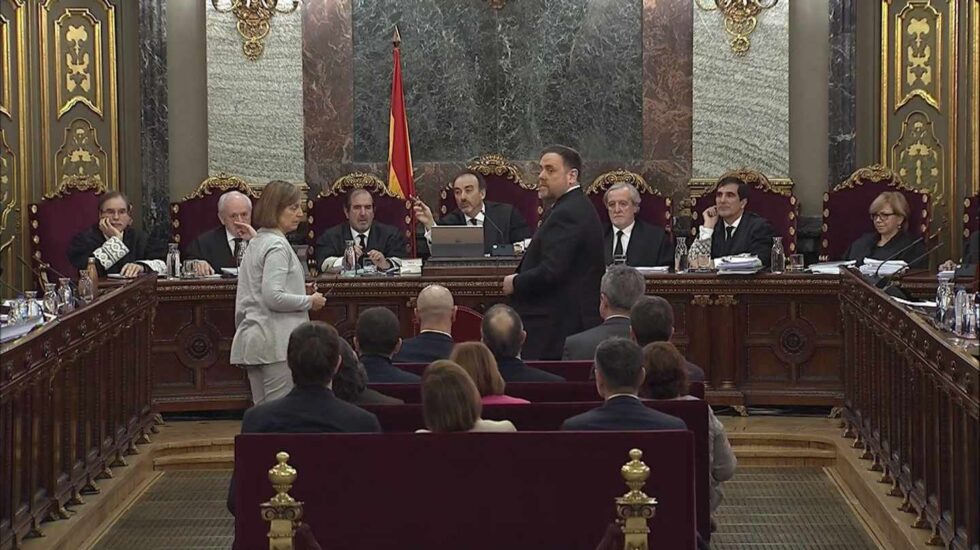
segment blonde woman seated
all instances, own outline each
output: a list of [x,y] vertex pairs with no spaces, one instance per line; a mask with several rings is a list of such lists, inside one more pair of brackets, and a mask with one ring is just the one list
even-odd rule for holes
[[477,387],[483,405],[512,404],[529,404],[528,400],[509,396],[504,394],[506,383],[499,371],[495,358],[487,346],[481,342],[466,342],[455,345],[450,356],[450,360],[458,364],[466,371]]
[[440,360],[432,363],[425,369],[421,381],[421,390],[423,414],[426,429],[417,431],[421,433],[460,432],[514,432],[517,428],[509,421],[495,421],[481,419],[482,406],[479,394],[475,384],[463,368],[450,360]]
[[844,255],[844,260],[854,260],[861,264],[868,258],[879,260],[893,259],[905,261],[912,267],[927,267],[929,258],[923,257],[926,249],[925,244],[921,242],[909,247],[916,240],[915,236],[907,232],[910,208],[905,196],[899,191],[887,191],[878,195],[869,207],[869,212],[875,231],[864,234],[848,247]]
[[[641,393],[642,397],[652,399],[689,400],[698,400],[695,396],[688,395],[688,381],[685,369],[685,359],[673,344],[666,342],[659,342],[646,345],[643,350],[643,362],[646,375]],[[723,497],[721,483],[732,478],[736,465],[736,459],[726,435],[724,427],[709,407],[708,412],[709,446],[709,464],[712,490],[710,496],[711,511],[716,510]]]

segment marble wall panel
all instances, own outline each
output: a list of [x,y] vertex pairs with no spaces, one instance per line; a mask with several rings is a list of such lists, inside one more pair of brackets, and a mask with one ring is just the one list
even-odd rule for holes
[[744,57],[735,57],[729,46],[722,15],[715,11],[707,12],[700,9],[695,2],[691,3],[694,17],[693,68],[693,178],[715,178],[727,170],[744,166],[760,170],[771,178],[788,178],[789,174],[789,0],[782,0],[759,16],[757,28],[750,38],[751,48]]
[[829,122],[828,140],[829,152],[829,188],[843,181],[856,170],[856,128],[857,108],[856,95],[857,49],[856,34],[857,0],[829,0],[830,10],[830,47]]
[[169,141],[167,85],[167,25],[166,0],[139,0],[139,30],[141,73],[141,171],[143,191],[141,209],[144,229],[152,240],[162,242],[169,240],[170,229],[169,218],[170,193],[169,188]]
[[223,171],[242,177],[250,182],[261,183],[276,179],[298,182],[304,181],[304,151],[302,17],[300,12],[274,16],[271,21],[271,30],[265,40],[265,51],[257,61],[248,60],[242,52],[242,40],[236,29],[235,18],[232,14],[216,12],[208,2],[206,20],[208,84],[208,170],[211,175]]
[[687,173],[689,178],[692,150],[692,107],[693,21],[689,0],[643,0],[643,159],[671,159],[688,166]]

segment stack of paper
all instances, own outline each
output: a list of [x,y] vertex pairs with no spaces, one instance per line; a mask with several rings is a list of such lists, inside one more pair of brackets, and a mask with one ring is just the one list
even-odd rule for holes
[[835,275],[839,274],[841,268],[854,266],[857,263],[853,260],[847,261],[824,262],[813,264],[808,269],[815,274],[826,274]]
[[635,268],[641,273],[645,275],[648,274],[663,273],[667,273],[671,270],[669,266],[643,266]]
[[724,256],[714,261],[719,273],[738,274],[750,274],[755,273],[762,269],[762,263],[757,256],[748,254],[741,254],[732,256]]
[[866,258],[860,269],[863,275],[874,276],[890,276],[907,269],[908,265],[905,261],[899,260],[893,260],[885,262],[868,258]]

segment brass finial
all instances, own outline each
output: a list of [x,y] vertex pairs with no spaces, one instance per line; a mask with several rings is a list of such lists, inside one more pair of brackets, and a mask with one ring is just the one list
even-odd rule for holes
[[394,31],[392,39],[393,46],[396,47],[396,48],[400,46],[401,38],[396,24]]
[[657,500],[644,493],[642,489],[650,475],[650,468],[640,460],[643,454],[641,450],[633,448],[629,451],[630,461],[621,467],[621,474],[626,484],[630,490],[624,495],[616,498],[618,521],[624,535],[624,549],[629,550],[648,550],[648,535],[650,531],[648,525],[648,520],[654,517]]
[[277,464],[268,471],[268,478],[277,493],[267,502],[260,505],[263,519],[270,522],[270,529],[268,534],[270,550],[292,550],[294,532],[303,514],[302,503],[296,500],[288,494],[297,478],[297,471],[287,463],[290,457],[288,453],[281,451],[276,454]]

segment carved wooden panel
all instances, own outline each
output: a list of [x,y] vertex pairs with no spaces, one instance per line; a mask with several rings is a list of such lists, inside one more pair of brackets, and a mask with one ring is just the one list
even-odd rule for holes
[[[22,287],[21,281],[30,279],[29,272],[16,262],[15,254],[27,257],[29,246],[24,236],[28,234],[26,223],[26,205],[29,200],[28,189],[28,119],[25,100],[27,93],[26,57],[28,48],[26,31],[29,14],[24,0],[0,0],[0,262],[6,274],[5,281],[12,282],[15,287]],[[2,288],[0,295],[6,296],[9,291]]]

